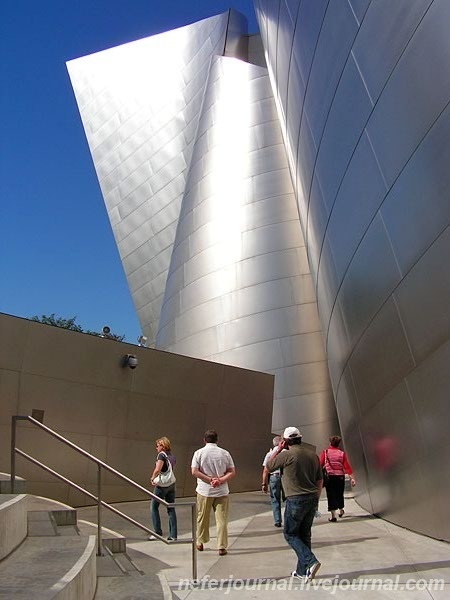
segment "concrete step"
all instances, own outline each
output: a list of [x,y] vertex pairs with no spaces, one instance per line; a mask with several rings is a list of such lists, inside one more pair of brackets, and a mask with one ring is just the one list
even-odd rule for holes
[[[10,474],[1,472],[0,475],[0,494],[11,494],[11,489]],[[16,476],[15,479],[14,494],[22,494],[26,493],[26,487],[27,482],[23,478]]]
[[29,600],[48,600],[52,599],[77,600],[90,600],[94,597],[96,586],[96,540],[95,536],[84,537],[76,536],[29,537],[12,553],[0,563],[0,599]]
[[27,521],[26,517],[27,503],[26,495],[22,494],[14,495],[5,494],[0,496],[0,560],[9,555],[16,547],[20,545],[27,535]]
[[61,502],[44,497],[35,495],[27,494],[27,504],[28,510],[41,510],[64,511],[68,510],[70,511],[74,511],[73,507],[70,506]]
[[[107,548],[112,553],[126,553],[126,538],[119,533],[108,528],[102,527],[102,540],[103,546]],[[78,523],[78,527],[81,535],[97,535],[97,524],[84,520],[80,520]]]
[[[67,600],[91,600],[95,596],[96,600],[126,600],[132,599],[161,600],[170,600],[171,592],[163,576],[163,582],[153,571],[144,573],[126,552],[126,537],[110,529],[102,527],[103,556],[96,556],[97,544],[97,523],[77,519],[77,511],[64,504],[42,497],[22,495],[22,517],[25,527],[19,547],[0,563],[0,600],[44,600],[56,598]],[[5,497],[3,502],[8,502],[17,496]]]
[[103,556],[97,556],[97,577],[126,576],[143,576],[145,573],[139,569],[129,556],[125,553],[112,553],[108,548],[104,547],[103,550]]
[[69,535],[79,535],[80,532],[77,526],[77,517],[76,510],[72,509],[67,509],[63,510],[32,510],[27,512],[28,530],[28,537],[46,536]]
[[95,596],[95,600],[172,600],[172,593],[164,577],[160,577],[155,574],[146,574],[139,577],[99,577]]

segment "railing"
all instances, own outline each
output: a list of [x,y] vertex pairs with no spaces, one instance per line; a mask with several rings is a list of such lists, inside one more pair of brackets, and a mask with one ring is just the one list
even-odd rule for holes
[[[78,446],[31,416],[12,416],[11,431],[11,493],[14,493],[16,473],[16,453],[87,496],[96,502],[97,506],[97,555],[102,556],[102,507],[105,507],[129,522],[167,544],[183,544],[190,543],[192,547],[192,572],[193,580],[197,580],[197,555],[195,533],[197,516],[195,502],[187,502],[169,503],[154,494],[136,482],[127,477],[107,464]],[[102,468],[118,477],[166,507],[174,507],[191,506],[191,538],[168,541],[150,529],[109,504],[102,499]],[[19,420],[26,420],[65,444],[97,465],[97,496],[85,489],[16,447],[16,428]]]

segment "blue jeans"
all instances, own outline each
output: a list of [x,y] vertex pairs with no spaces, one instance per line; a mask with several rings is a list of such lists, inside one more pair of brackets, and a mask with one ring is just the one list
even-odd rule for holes
[[[173,503],[175,500],[175,484],[168,487],[163,487],[155,486],[153,493],[158,497],[163,499],[169,503]],[[162,535],[161,521],[159,511],[160,503],[152,498],[151,505],[151,516],[154,530],[158,535]],[[167,507],[169,526],[169,537],[177,540],[177,519],[175,509],[174,507]]]
[[316,493],[287,497],[285,505],[284,522],[284,536],[287,542],[292,547],[298,558],[296,572],[300,575],[305,575],[308,567],[317,562],[317,559],[311,550],[311,528],[318,505],[318,498]]
[[281,476],[278,474],[270,474],[269,477],[269,489],[272,509],[274,521],[275,524],[282,523],[281,510]]

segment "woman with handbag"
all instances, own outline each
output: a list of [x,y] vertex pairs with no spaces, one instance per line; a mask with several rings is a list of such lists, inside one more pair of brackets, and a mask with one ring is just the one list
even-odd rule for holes
[[326,490],[328,505],[328,510],[332,514],[328,521],[333,522],[337,522],[336,513],[339,509],[339,517],[342,518],[344,514],[344,498],[345,474],[349,475],[352,487],[356,484],[355,480],[352,473],[352,469],[348,461],[346,454],[339,447],[341,440],[340,436],[330,436],[330,446],[320,454],[320,463],[324,471],[326,483]]
[[[173,470],[176,460],[171,451],[171,445],[167,436],[156,440],[156,446],[157,454],[155,467],[151,476],[151,483],[155,486],[153,492],[155,495],[169,503],[175,503],[175,485],[176,479]],[[162,537],[161,521],[159,511],[160,503],[156,500],[152,498],[151,505],[151,514],[154,532]],[[177,519],[174,507],[167,507],[169,527],[169,533],[168,540],[173,541],[177,539]],[[159,539],[151,534],[150,540]]]

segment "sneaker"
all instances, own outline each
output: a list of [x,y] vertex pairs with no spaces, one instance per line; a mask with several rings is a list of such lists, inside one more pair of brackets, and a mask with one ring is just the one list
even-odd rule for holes
[[282,527],[282,523],[280,522],[276,522],[278,523],[274,523],[274,526],[278,528],[281,528]]
[[308,581],[306,575],[300,575],[295,571],[294,570],[291,574],[291,578],[292,577],[304,582]]
[[313,580],[319,569],[321,565],[321,563],[317,561],[316,562],[309,566],[306,571],[306,580],[309,581]]
[[153,535],[149,535],[148,538],[148,540],[153,541],[158,539],[157,537]]
[[169,537],[168,536],[167,541],[176,541],[177,539],[178,538]]

